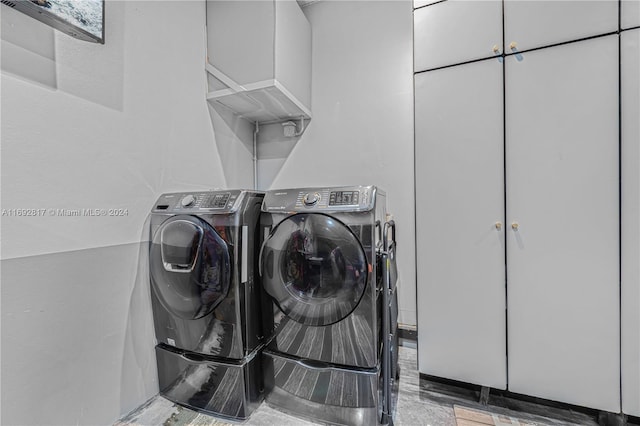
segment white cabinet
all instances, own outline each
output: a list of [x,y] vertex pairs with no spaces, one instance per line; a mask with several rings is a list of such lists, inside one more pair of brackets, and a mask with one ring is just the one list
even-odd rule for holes
[[618,30],[618,0],[555,0],[549,1],[531,0],[527,1],[517,0],[504,0],[504,16],[506,53],[512,53],[511,43],[515,42],[518,51],[575,40],[616,31]]
[[418,272],[418,316],[419,372],[502,389],[506,388],[506,362],[504,238],[504,189],[502,105],[502,64],[495,59],[415,75],[415,151],[417,192],[416,196]]
[[621,0],[621,29],[627,29],[640,26],[640,0]]
[[506,116],[507,248],[509,389],[514,392],[615,412],[620,410],[619,339],[619,231],[618,45],[616,35],[525,53],[521,62],[512,57],[506,58]]
[[493,50],[494,46],[502,54],[502,2],[494,0],[482,1],[449,0],[414,10],[414,66],[416,72],[478,59],[491,57],[497,55]]
[[251,121],[267,122],[295,118],[310,118],[311,92],[311,27],[295,0],[245,1],[229,1],[207,0],[207,37],[209,82],[211,90],[207,97],[210,102],[220,104]]
[[621,39],[622,153],[622,284],[621,293],[622,315],[622,411],[629,415],[640,416],[640,169],[640,33],[640,29],[621,32]]
[[[456,26],[468,16],[482,16],[478,4],[448,1],[414,10],[416,71],[415,80],[415,127],[419,369],[421,373],[500,388],[517,393],[620,413],[620,348],[622,343],[623,401],[625,412],[635,414],[640,406],[640,321],[639,212],[640,196],[638,124],[638,31],[623,32],[623,151],[620,156],[619,113],[618,34],[589,38],[618,30],[617,1],[533,3],[528,10],[512,1],[505,2],[505,25],[521,54],[495,58],[479,51],[489,38],[479,22],[486,22],[490,13],[466,26],[468,45],[458,43]],[[623,229],[628,226],[631,237],[620,240],[620,172],[623,178]],[[620,248],[622,244],[623,303],[620,311]],[[620,317],[623,321],[623,337],[620,341]]]
[[[529,0],[505,0],[504,5],[499,1],[448,0],[433,4],[427,1],[414,1],[414,7],[423,6],[414,11],[414,70],[418,72],[490,57],[504,52],[508,54],[618,31],[618,0],[555,0],[551,1]],[[640,25],[640,0],[623,1],[622,21],[624,26]],[[503,46],[503,21],[505,46]]]

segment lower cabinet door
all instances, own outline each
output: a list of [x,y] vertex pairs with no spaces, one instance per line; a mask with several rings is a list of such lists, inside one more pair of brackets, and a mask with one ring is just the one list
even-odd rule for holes
[[503,65],[497,58],[423,73],[415,74],[415,128],[418,325],[418,364],[420,373],[502,389],[506,389],[506,347],[504,213]]
[[[629,415],[640,416],[640,206],[640,123],[638,119],[640,111],[640,28],[621,33],[621,48],[622,79],[621,85],[622,101],[622,245],[622,286],[621,290],[622,324],[622,411]],[[638,3],[638,14],[640,14],[640,3]]]
[[619,267],[619,169],[618,36],[614,35],[530,52],[506,58],[505,68],[506,106],[506,135],[508,350],[509,391],[614,412],[620,411],[620,298]]

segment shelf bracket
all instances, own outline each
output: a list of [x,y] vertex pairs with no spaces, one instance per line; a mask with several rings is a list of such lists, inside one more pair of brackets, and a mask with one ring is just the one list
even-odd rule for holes
[[242,86],[229,77],[221,71],[209,63],[207,61],[205,64],[205,70],[210,74],[220,81],[224,84],[228,86],[230,90],[237,93],[240,92],[244,92],[248,90]]

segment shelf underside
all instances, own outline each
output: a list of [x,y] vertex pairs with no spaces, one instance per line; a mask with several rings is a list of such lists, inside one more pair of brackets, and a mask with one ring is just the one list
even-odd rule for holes
[[252,122],[270,122],[283,121],[289,119],[311,119],[311,114],[305,107],[276,82],[274,84],[245,91],[235,92],[229,89],[219,90],[208,94],[207,98],[210,103],[217,103],[230,109],[240,116]]

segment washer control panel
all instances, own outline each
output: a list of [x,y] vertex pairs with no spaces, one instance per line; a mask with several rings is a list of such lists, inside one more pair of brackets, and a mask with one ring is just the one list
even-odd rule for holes
[[279,211],[288,212],[321,211],[368,211],[373,209],[375,199],[376,187],[372,186],[356,186],[354,187],[312,188],[308,188],[277,190],[268,191],[264,198],[262,210],[266,212],[275,212]]
[[238,201],[243,195],[243,191],[237,190],[231,191],[218,191],[175,193],[163,194],[157,201],[153,209],[154,212],[169,212],[176,213],[199,212],[211,212],[228,213],[236,210],[236,205],[240,205]]

